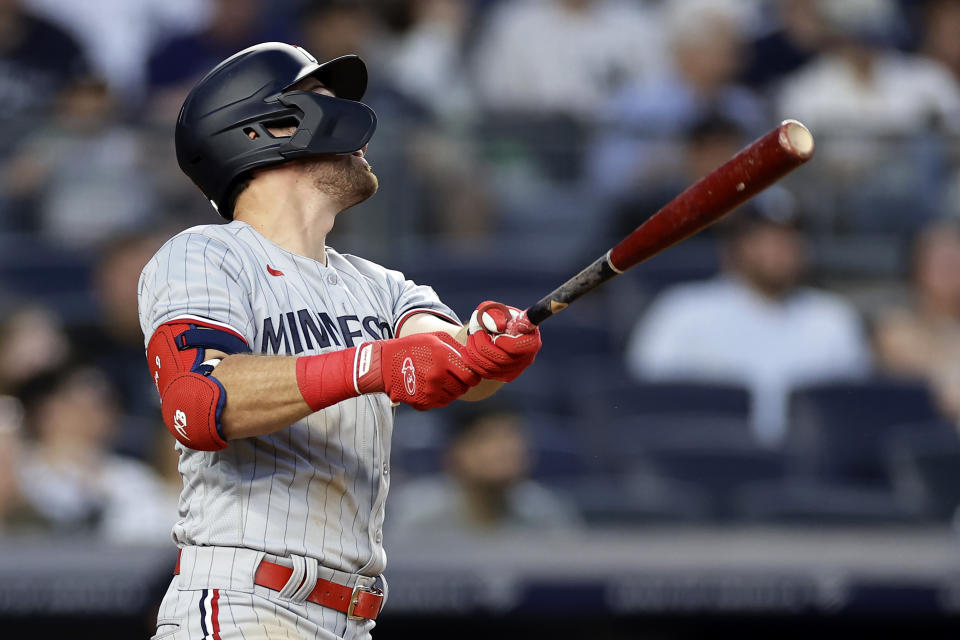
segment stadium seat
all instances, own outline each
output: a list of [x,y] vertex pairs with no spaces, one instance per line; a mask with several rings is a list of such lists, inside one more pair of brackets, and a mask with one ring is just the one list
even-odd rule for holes
[[530,432],[531,476],[535,479],[545,481],[553,479],[574,479],[584,477],[591,465],[587,451],[579,443],[575,433],[568,428],[556,424],[548,428],[541,426],[534,427]]
[[610,451],[617,457],[629,460],[633,456],[642,455],[651,450],[697,447],[720,449],[734,447],[745,448],[755,446],[755,439],[749,422],[745,419],[718,414],[673,412],[675,413],[642,413],[623,417],[613,421],[605,430],[612,444]]
[[685,414],[748,420],[750,411],[750,397],[747,389],[739,385],[727,385],[692,381],[658,382],[633,382],[619,363],[608,363],[590,368],[590,362],[576,368],[584,390],[577,396],[583,398],[582,409],[593,416],[602,416],[606,422],[627,416]]
[[783,524],[858,526],[904,523],[914,522],[917,518],[899,505],[890,491],[878,488],[868,488],[829,483],[794,481],[795,482],[748,486],[737,490],[733,500],[734,515],[739,519],[747,521]]
[[438,473],[442,468],[442,447],[449,429],[449,413],[441,411],[419,412],[407,405],[402,404],[396,408],[395,426],[391,446],[391,464],[395,475],[402,474],[418,475]]
[[790,396],[790,417],[786,445],[797,465],[797,471],[808,478],[876,486],[889,486],[884,450],[886,440],[904,424],[932,425],[938,416],[928,388],[919,383],[883,379],[865,381],[836,382],[796,389]]
[[618,526],[660,523],[688,523],[699,522],[709,517],[711,506],[709,498],[693,487],[685,486],[656,477],[643,477],[624,478],[605,474],[600,474],[571,482],[553,481],[547,485],[575,504],[587,523],[592,526]]
[[628,277],[632,280],[649,295],[654,295],[671,286],[685,282],[701,280],[714,276],[720,270],[716,240],[708,234],[691,238],[657,255],[640,265],[630,272]]
[[24,299],[34,300],[50,308],[62,316],[68,323],[90,321],[98,308],[92,302],[89,286],[92,258],[82,252],[52,247],[46,243],[33,237],[15,234],[0,235],[0,282],[5,290],[14,296]]
[[649,450],[645,456],[634,462],[656,475],[678,485],[695,488],[710,499],[712,517],[728,520],[734,512],[732,501],[736,491],[744,487],[760,484],[774,484],[784,481],[787,469],[786,460],[781,453],[754,446],[733,445],[729,446],[693,445],[685,447],[665,447]]
[[954,518],[960,505],[960,439],[952,425],[938,422],[931,425],[904,425],[890,440],[889,446],[891,475],[896,496],[903,507],[933,520],[948,521]]
[[692,489],[709,501],[712,517],[727,518],[731,512],[730,501],[734,491],[744,486],[760,483],[776,483],[785,480],[788,462],[782,453],[761,447],[755,441],[749,422],[742,418],[731,418],[720,415],[668,413],[664,414],[639,414],[614,421],[604,433],[606,450],[604,456],[612,469],[631,477],[657,478],[671,485]]

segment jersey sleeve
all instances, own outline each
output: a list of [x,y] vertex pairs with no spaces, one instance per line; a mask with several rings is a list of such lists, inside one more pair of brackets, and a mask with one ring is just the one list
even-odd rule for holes
[[214,327],[220,326],[242,336],[248,343],[255,332],[249,287],[242,270],[242,262],[228,246],[216,239],[203,234],[186,232],[174,237],[162,247],[141,273],[139,288],[139,308],[141,327],[147,342],[160,324],[179,318],[190,318],[202,321]]
[[432,287],[418,284],[405,278],[401,272],[387,270],[393,304],[392,313],[393,335],[397,336],[404,322],[411,317],[419,313],[430,313],[457,325],[461,324],[456,314],[446,305],[441,301]]

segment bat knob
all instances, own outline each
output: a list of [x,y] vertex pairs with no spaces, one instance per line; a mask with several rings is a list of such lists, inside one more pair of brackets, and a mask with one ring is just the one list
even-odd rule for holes
[[507,323],[506,332],[511,335],[517,335],[531,333],[535,331],[536,327],[529,319],[526,311],[525,311],[514,317]]

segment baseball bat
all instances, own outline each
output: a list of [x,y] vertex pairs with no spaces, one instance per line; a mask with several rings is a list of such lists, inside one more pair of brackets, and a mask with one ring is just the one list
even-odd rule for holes
[[813,136],[801,122],[788,119],[744,148],[728,161],[686,189],[590,265],[545,296],[508,324],[507,331],[513,334],[529,332],[548,318],[564,309],[575,300],[628,269],[697,233],[807,161],[814,152]]

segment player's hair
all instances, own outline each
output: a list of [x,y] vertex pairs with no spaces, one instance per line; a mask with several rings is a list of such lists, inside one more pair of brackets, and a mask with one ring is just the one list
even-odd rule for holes
[[240,196],[249,186],[253,177],[251,173],[247,173],[239,178],[231,188],[224,205],[223,215],[232,219],[236,203]]

